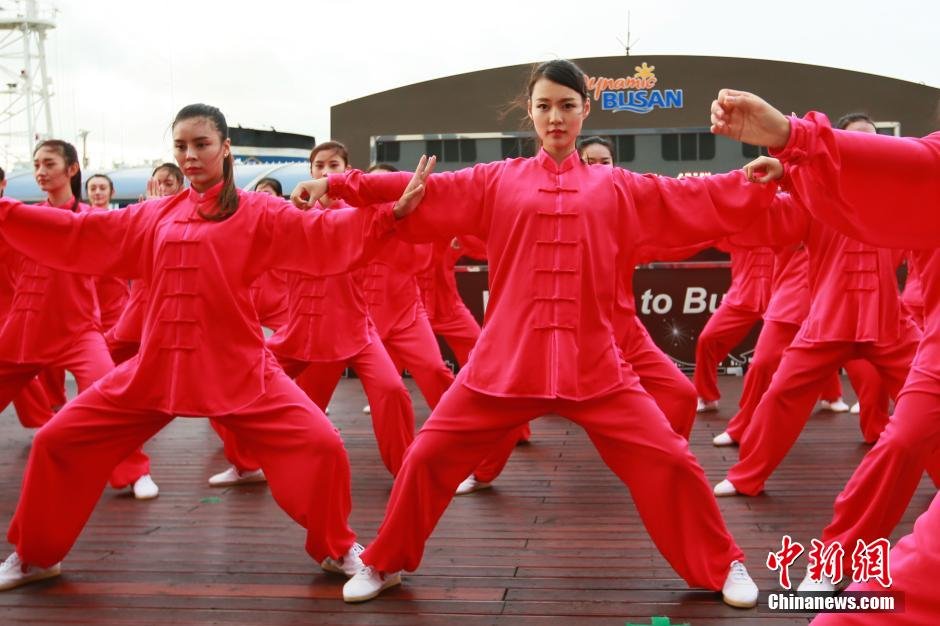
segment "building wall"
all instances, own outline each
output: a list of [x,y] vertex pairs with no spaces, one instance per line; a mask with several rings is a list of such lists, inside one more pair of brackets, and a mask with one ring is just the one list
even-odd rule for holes
[[[739,144],[717,137],[714,163],[685,161],[664,163],[659,157],[663,132],[707,132],[709,105],[721,87],[732,87],[757,92],[782,110],[802,114],[809,110],[820,110],[835,118],[848,111],[866,111],[879,121],[899,123],[901,135],[923,135],[936,129],[940,89],[890,78],[846,70],[786,62],[736,58],[658,55],[605,57],[574,60],[589,76],[632,77],[643,62],[654,68],[657,90],[683,90],[683,108],[655,109],[645,114],[601,110],[602,101],[592,101],[592,112],[585,124],[585,133],[638,133],[635,160],[621,164],[636,170],[675,174],[685,171],[723,171],[747,161]],[[517,65],[440,78],[371,95],[331,107],[332,137],[349,145],[353,166],[362,167],[369,165],[373,138],[397,135],[462,135],[474,133],[493,135],[486,139],[478,138],[476,162],[503,158],[498,146],[501,137],[524,134],[525,126],[521,109],[501,115],[525,87],[531,65]],[[399,164],[410,167],[425,146],[421,143],[402,144]],[[441,163],[441,170],[468,165],[470,161]]]

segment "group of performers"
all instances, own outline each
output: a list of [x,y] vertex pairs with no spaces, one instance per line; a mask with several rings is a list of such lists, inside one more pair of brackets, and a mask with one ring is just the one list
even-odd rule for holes
[[[115,190],[106,175],[89,177],[84,188],[76,150],[65,141],[43,140],[34,152],[35,176],[47,199],[37,206],[0,198],[0,407],[13,402],[23,426],[37,428],[8,537],[15,550],[0,566],[0,590],[56,576],[106,485],[131,488],[141,500],[158,496],[143,445],[175,417],[209,417],[231,466],[208,480],[214,486],[266,481],[278,505],[307,530],[305,549],[323,568],[349,577],[342,594],[347,602],[369,601],[419,567],[427,540],[452,498],[491,486],[533,418],[555,413],[584,427],[602,459],[629,489],[641,519],[662,556],[690,586],[718,591],[731,607],[755,607],[759,595],[715,497],[758,494],[795,442],[820,396],[834,410],[846,410],[837,373],[845,366],[859,395],[862,438],[873,445],[838,499],[822,540],[846,544],[888,536],[900,520],[925,469],[940,486],[940,376],[932,295],[940,233],[940,134],[918,139],[879,136],[867,116],[849,116],[832,128],[825,116],[787,117],[753,94],[724,89],[712,105],[712,132],[772,150],[739,172],[678,179],[615,168],[611,144],[600,137],[578,141],[591,106],[584,72],[567,60],[537,65],[527,84],[525,107],[541,145],[537,155],[433,174],[435,159],[422,157],[414,174],[379,166],[369,173],[350,169],[346,146],[331,140],[310,153],[311,176],[285,200],[278,180],[262,179],[251,192],[237,189],[227,123],[218,108],[198,103],[181,109],[171,124],[176,163],[157,168],[141,203],[105,211]],[[637,316],[632,285],[635,264],[683,258],[712,245],[732,253],[732,287],[699,339],[694,384],[655,346]],[[364,388],[381,460],[395,480],[384,521],[366,549],[350,527],[350,465],[342,440],[325,412],[345,368],[353,367]],[[740,445],[740,459],[713,489],[687,443],[697,412],[717,408],[716,366],[760,319],[763,325],[738,411],[714,445]],[[940,499],[892,551],[894,583],[907,594],[902,623],[928,623],[938,615],[930,575],[940,573]],[[457,293],[453,266],[462,255],[488,261],[490,294],[482,331]],[[417,434],[411,396],[401,379],[407,369],[432,413]],[[442,359],[435,334],[448,341],[461,367],[456,378]],[[835,591],[834,581],[807,572],[800,589]],[[894,272],[904,259],[911,277],[902,299]],[[80,395],[66,401],[62,383],[65,370],[74,376]],[[876,623],[871,614],[840,615],[838,624]],[[838,623],[822,614],[814,623]]]

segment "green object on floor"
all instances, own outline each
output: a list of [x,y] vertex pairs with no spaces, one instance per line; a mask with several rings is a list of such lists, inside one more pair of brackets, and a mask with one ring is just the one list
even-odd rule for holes
[[201,499],[200,502],[203,503],[216,504],[221,502],[221,498],[219,497],[213,496],[211,497],[206,497]]
[[690,626],[690,623],[683,623],[679,624],[670,622],[670,618],[661,616],[659,617],[651,617],[651,624],[647,625],[642,624],[626,623],[626,626]]

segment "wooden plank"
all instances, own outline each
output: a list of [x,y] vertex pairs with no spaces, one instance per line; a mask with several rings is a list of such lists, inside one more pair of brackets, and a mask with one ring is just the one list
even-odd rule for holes
[[[535,421],[533,444],[518,447],[494,489],[453,501],[431,537],[419,571],[406,576],[404,586],[364,605],[347,605],[341,601],[342,577],[323,573],[303,549],[305,532],[279,510],[265,485],[213,490],[205,483],[208,476],[227,467],[218,440],[204,419],[178,419],[147,444],[161,496],[146,503],[107,488],[64,566],[63,578],[0,594],[0,624],[340,624],[476,626],[623,625],[629,620],[649,624],[652,615],[665,615],[700,626],[806,625],[808,616],[734,610],[722,604],[716,592],[689,589],[656,551],[639,519],[627,490],[600,460],[582,429],[564,419],[549,416]],[[785,532],[804,542],[819,534],[831,516],[833,500],[869,447],[859,442],[857,416],[817,414],[760,497],[723,499],[718,503],[732,532],[748,555],[752,575],[765,592],[776,587],[776,574],[761,565],[768,551],[777,549]],[[357,380],[343,380],[334,399],[331,417],[341,430],[350,456],[354,507],[350,522],[367,544],[381,522],[392,483],[378,457],[369,417],[360,413],[364,400]],[[0,512],[7,520],[14,510],[32,435],[21,428],[8,408],[0,418]],[[690,444],[711,481],[719,481],[738,455],[736,449],[711,447],[710,438],[723,430],[731,411],[700,415]],[[936,492],[925,477],[893,538],[906,534]],[[740,392],[740,379],[725,376],[720,380],[727,406]],[[419,423],[427,416],[427,408],[418,400]]]

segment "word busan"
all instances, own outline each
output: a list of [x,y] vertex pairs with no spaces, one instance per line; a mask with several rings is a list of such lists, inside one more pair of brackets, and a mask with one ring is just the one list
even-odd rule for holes
[[645,114],[656,108],[668,109],[683,108],[684,96],[682,89],[674,89],[658,90],[654,88],[658,81],[654,71],[656,66],[650,66],[644,61],[640,66],[635,67],[635,74],[630,77],[611,78],[590,76],[587,80],[588,89],[593,92],[594,100],[600,101],[602,110],[618,112],[622,111]]

